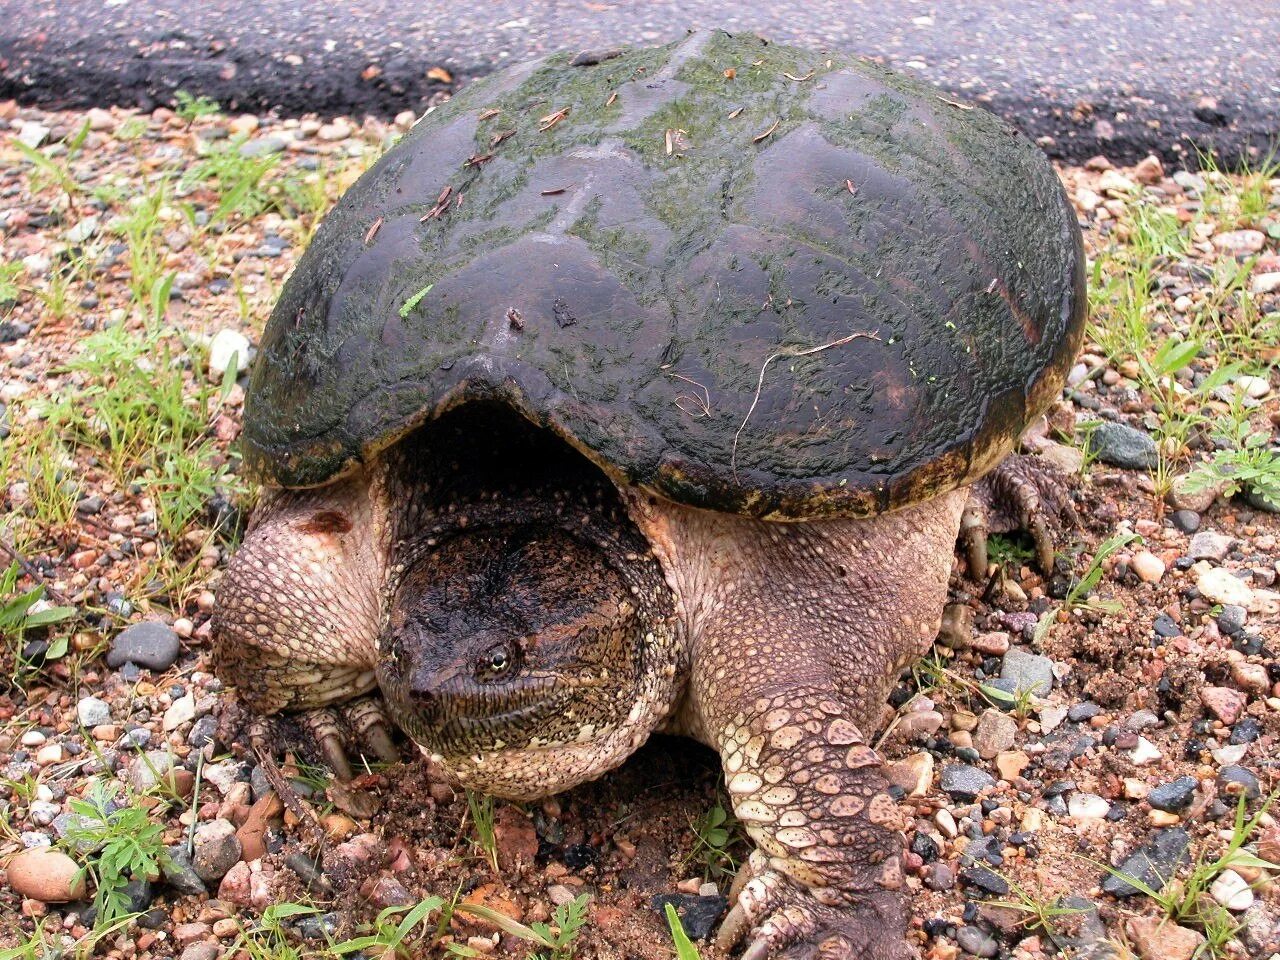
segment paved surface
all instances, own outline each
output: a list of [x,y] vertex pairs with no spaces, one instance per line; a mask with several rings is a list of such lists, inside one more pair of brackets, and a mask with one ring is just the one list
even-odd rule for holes
[[177,88],[211,96],[230,109],[393,113],[422,107],[448,86],[426,76],[429,68],[442,65],[461,82],[508,62],[557,49],[587,49],[674,39],[690,26],[718,26],[876,57],[933,81],[954,94],[982,101],[1018,124],[1056,156],[1078,160],[1100,152],[1116,160],[1134,160],[1153,149],[1169,157],[1191,151],[1192,141],[1234,161],[1248,147],[1263,151],[1280,136],[1280,4],[1272,0],[1051,0],[948,0],[408,0],[0,0],[0,95],[57,107],[115,103],[147,107],[170,102]]

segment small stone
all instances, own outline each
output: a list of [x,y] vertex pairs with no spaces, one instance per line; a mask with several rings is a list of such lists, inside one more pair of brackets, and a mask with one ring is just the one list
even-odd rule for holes
[[1159,583],[1166,571],[1164,562],[1147,550],[1141,550],[1132,557],[1130,564],[1130,568],[1139,579],[1146,583]]
[[665,917],[666,904],[671,904],[676,910],[687,935],[693,940],[706,940],[714,931],[720,920],[728,910],[729,904],[726,898],[717,894],[712,896],[695,896],[684,894],[658,894],[649,901],[652,907],[661,917]]
[[283,137],[272,135],[251,139],[239,147],[239,154],[244,157],[253,157],[270,155],[283,151],[288,143]]
[[1234,382],[1234,386],[1238,392],[1251,399],[1261,399],[1269,393],[1271,388],[1268,379],[1252,375],[1240,375]]
[[1252,229],[1245,229],[1220,233],[1212,237],[1212,242],[1215,248],[1222,252],[1231,256],[1244,256],[1258,253],[1262,248],[1265,242],[1265,236],[1261,231]]
[[1153,808],[1173,813],[1179,813],[1188,808],[1194,798],[1198,783],[1194,777],[1184,776],[1168,783],[1159,785],[1148,792],[1146,799]]
[[1251,282],[1250,289],[1254,295],[1268,294],[1280,290],[1280,271],[1260,273],[1254,276]]
[[109,705],[98,697],[88,696],[79,700],[77,704],[77,719],[80,725],[89,729],[110,722],[111,714]]
[[1247,698],[1239,691],[1228,687],[1206,686],[1201,688],[1200,695],[1203,706],[1225,724],[1232,725],[1237,721],[1247,702]]
[[1228,571],[1219,567],[1211,567],[1202,571],[1197,578],[1196,586],[1202,596],[1214,603],[1229,604],[1249,608],[1254,601],[1254,592],[1248,585]]
[[37,751],[34,758],[36,764],[41,767],[63,762],[64,756],[63,744],[54,742],[46,744]]
[[42,144],[51,132],[50,128],[33,121],[25,122],[17,135],[17,140],[29,148],[34,150]]
[[1247,611],[1245,607],[1233,604],[1224,604],[1217,618],[1219,629],[1228,636],[1232,636],[1239,632],[1245,625],[1247,621]]
[[926,739],[936,733],[944,721],[942,714],[934,710],[914,710],[903,714],[893,732],[895,739],[905,742],[911,742]]
[[1083,723],[1097,716],[1101,713],[1101,708],[1095,703],[1088,701],[1084,701],[1073,705],[1068,709],[1068,720],[1075,723]]
[[958,827],[952,814],[947,809],[943,808],[935,812],[934,821],[938,827],[943,836],[949,839],[953,839],[958,836]]
[[998,874],[983,866],[973,865],[960,870],[960,879],[967,885],[978,889],[988,894],[1002,896],[1008,893],[1010,888],[1008,882]]
[[180,960],[218,960],[222,950],[216,943],[202,941],[193,943],[185,947],[180,955]]
[[1020,776],[1030,762],[1029,756],[1024,751],[1006,751],[996,755],[995,764],[1002,780],[1011,781]]
[[1150,809],[1147,814],[1147,819],[1151,826],[1161,828],[1177,825],[1181,820],[1180,815],[1157,809]]
[[1180,826],[1157,831],[1149,841],[1123,861],[1115,874],[1108,873],[1101,883],[1103,891],[1116,897],[1127,897],[1141,894],[1141,890],[1128,882],[1124,877],[1132,877],[1158,892],[1175,873],[1180,866],[1188,861],[1189,835]]
[[85,893],[84,879],[77,876],[80,871],[79,865],[64,853],[45,846],[39,846],[22,850],[10,859],[7,866],[8,885],[19,895],[46,903],[64,903],[83,897]]
[[1004,656],[1002,663],[1001,679],[1014,681],[1016,695],[1029,692],[1039,696],[1044,696],[1051,690],[1053,682],[1053,664],[1049,658],[1031,653],[1021,648],[1011,648]]
[[962,949],[976,957],[986,958],[995,957],[999,949],[999,944],[991,935],[978,926],[966,925],[958,929],[956,933],[956,941]]
[[932,755],[927,752],[922,751],[913,754],[901,761],[885,765],[885,774],[890,783],[900,787],[909,796],[914,797],[925,796],[932,785],[934,762]]
[[[1128,920],[1126,930],[1136,949],[1141,960],[1189,960],[1200,955],[1201,948],[1206,942],[1204,936],[1197,931],[1177,925],[1165,917],[1136,917]],[[1116,956],[1115,952],[1109,952],[1107,956]],[[1096,953],[1091,955],[1100,957],[1104,954]]]
[[1233,542],[1232,538],[1211,530],[1205,530],[1197,533],[1192,537],[1188,549],[1188,555],[1194,560],[1205,560],[1222,561],[1229,553]]
[[998,710],[986,709],[980,717],[973,735],[974,747],[983,759],[990,759],[1013,746],[1018,730],[1017,722],[1013,718]]
[[1101,797],[1093,794],[1076,792],[1068,799],[1068,812],[1070,816],[1083,819],[1102,819],[1106,817],[1111,808],[1109,803]]
[[1180,509],[1174,511],[1170,518],[1175,528],[1185,533],[1193,534],[1199,529],[1201,522],[1200,514],[1192,510]]
[[205,885],[196,872],[186,849],[185,842],[168,847],[168,861],[162,861],[162,876],[169,885],[181,893],[192,895],[201,895],[207,892]]
[[954,799],[971,801],[984,791],[995,785],[995,779],[983,770],[964,764],[943,764],[940,776],[940,788]]
[[166,710],[163,716],[162,727],[167,732],[171,732],[194,719],[195,713],[195,699],[191,692],[174,701]]
[[945,646],[958,650],[967,649],[973,634],[973,609],[966,604],[958,604],[952,603],[944,608],[937,640]]
[[203,824],[196,829],[194,851],[192,861],[196,874],[205,882],[211,884],[220,881],[235,864],[241,860],[242,850],[240,842],[236,836],[236,827],[225,819],[216,819]]
[[334,142],[344,140],[350,137],[353,131],[349,123],[339,118],[330,123],[322,124],[316,134],[319,139],[323,141]]
[[923,881],[926,887],[935,891],[946,891],[954,888],[956,881],[954,870],[947,863],[935,862],[926,865],[923,874]]
[[1138,766],[1148,765],[1161,759],[1162,755],[1158,747],[1147,738],[1139,736],[1136,745],[1130,749],[1128,754],[1131,762]]
[[211,374],[222,375],[230,368],[234,360],[238,372],[244,372],[250,363],[252,347],[247,337],[235,330],[229,328],[218,331],[210,341],[207,365]]
[[1041,732],[1046,735],[1059,727],[1063,721],[1067,719],[1068,709],[1065,705],[1055,704],[1046,704],[1040,709],[1039,718]]
[[1261,794],[1261,787],[1257,777],[1246,768],[1234,764],[1221,767],[1217,779],[1218,795],[1230,798],[1233,803],[1236,798],[1242,795],[1248,800],[1257,799]]
[[1211,885],[1210,894],[1223,907],[1233,912],[1241,912],[1248,909],[1254,903],[1254,894],[1248,882],[1233,870],[1228,869],[1221,872]]
[[1223,482],[1201,486],[1197,480],[1193,480],[1193,474],[1183,474],[1175,478],[1165,499],[1176,509],[1201,514],[1208,510],[1226,490],[1226,483]]
[[1164,171],[1161,161],[1157,156],[1149,154],[1133,168],[1133,174],[1139,183],[1151,185],[1159,182],[1164,176]]
[[979,652],[991,656],[1002,656],[1010,649],[1011,639],[1009,633],[1002,631],[994,631],[977,634],[971,640],[970,646]]
[[1150,470],[1158,464],[1158,453],[1154,440],[1145,432],[1122,423],[1106,421],[1094,430],[1088,441],[1089,448],[1096,457],[1106,463],[1127,469]]
[[145,621],[128,627],[113,639],[106,658],[108,665],[115,668],[129,661],[153,671],[166,670],[175,662],[180,652],[179,638],[169,626],[159,621]]

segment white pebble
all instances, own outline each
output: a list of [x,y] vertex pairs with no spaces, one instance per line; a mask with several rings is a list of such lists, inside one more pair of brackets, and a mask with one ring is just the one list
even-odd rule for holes
[[1161,759],[1161,754],[1159,750],[1151,741],[1144,737],[1139,737],[1137,745],[1129,751],[1130,760],[1137,766],[1147,765]]
[[247,368],[250,357],[251,344],[245,336],[237,331],[229,329],[222,329],[212,339],[209,346],[208,369],[213,374],[223,374],[231,366],[232,358],[236,357],[237,371],[243,371]]
[[1110,804],[1100,796],[1088,793],[1076,792],[1070,798],[1068,802],[1068,812],[1070,816],[1078,818],[1095,819],[1101,819],[1106,817],[1110,810]]
[[1254,902],[1254,893],[1247,881],[1233,870],[1224,870],[1210,887],[1211,896],[1221,905],[1232,912],[1241,912],[1247,910]]

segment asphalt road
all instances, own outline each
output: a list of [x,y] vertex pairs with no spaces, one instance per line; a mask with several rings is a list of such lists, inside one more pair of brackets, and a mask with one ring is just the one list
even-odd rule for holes
[[1066,2],[927,0],[546,0],[257,0],[0,0],[0,96],[53,107],[119,104],[147,107],[171,102],[176,89],[209,95],[231,110],[392,114],[422,108],[450,86],[426,72],[442,66],[459,82],[522,58],[560,49],[582,50],[673,39],[692,26],[718,27],[866,55],[921,75],[957,96],[980,101],[1014,121],[1055,156],[1076,161],[1101,152],[1115,160],[1135,160],[1152,150],[1172,159],[1207,147],[1233,163],[1245,152],[1263,153],[1280,138],[1280,4],[1274,0],[1073,0]]

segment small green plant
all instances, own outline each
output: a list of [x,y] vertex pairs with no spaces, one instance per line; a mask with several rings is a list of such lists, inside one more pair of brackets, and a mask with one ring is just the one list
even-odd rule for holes
[[0,308],[6,316],[11,312],[14,305],[21,295],[21,288],[18,281],[25,271],[22,263],[0,263]]
[[492,796],[468,789],[466,793],[469,813],[474,826],[477,844],[496,873],[499,869],[496,838],[494,824],[495,802]]
[[1060,608],[1052,608],[1041,616],[1035,632],[1035,639],[1037,643],[1047,637],[1057,619],[1058,609],[1069,611],[1083,609],[1106,613],[1116,613],[1121,607],[1113,601],[1106,601],[1091,595],[1102,578],[1105,561],[1116,552],[1136,540],[1142,540],[1135,532],[1122,531],[1106,539],[1099,547],[1080,578],[1069,589]]
[[193,95],[185,90],[178,90],[175,94],[175,112],[180,119],[190,125],[203,117],[217,115],[221,109],[217,101],[202,95]]
[[735,835],[738,825],[737,820],[730,815],[720,803],[715,803],[701,818],[690,824],[695,836],[695,847],[686,860],[696,859],[702,863],[705,879],[716,879],[736,873],[739,864],[731,851],[740,838]]
[[95,887],[94,904],[97,911],[96,925],[109,924],[126,914],[129,901],[123,890],[131,879],[154,879],[167,859],[163,823],[152,822],[149,810],[127,801],[116,805],[116,785],[98,782],[90,791],[88,797],[70,800],[71,812],[77,815],[69,822],[64,842],[72,853],[90,851],[79,876],[92,880]]
[[251,220],[272,207],[274,202],[265,184],[266,177],[279,163],[278,156],[271,154],[254,156],[245,154],[242,150],[247,138],[238,137],[224,143],[215,143],[208,146],[202,159],[190,168],[181,183],[185,190],[204,184],[217,195],[217,202],[209,217],[209,227],[235,221],[239,222]]
[[1188,493],[1220,488],[1225,496],[1229,497],[1246,490],[1263,500],[1273,509],[1280,510],[1280,450],[1271,444],[1270,431],[1253,429],[1249,419],[1249,410],[1244,405],[1242,398],[1237,394],[1227,414],[1218,420],[1213,437],[1217,448],[1208,458],[1193,469],[1186,483]]
[[481,917],[505,932],[541,948],[530,956],[536,960],[570,960],[573,955],[573,945],[585,924],[589,894],[580,894],[575,899],[555,907],[550,924],[543,922],[535,922],[527,926],[491,908],[478,904],[462,903],[456,904],[455,911]]
[[1030,563],[1035,557],[1035,548],[1027,535],[1017,535],[994,533],[988,537],[988,555],[990,560],[1002,568],[1016,570],[1023,565]]
[[[17,585],[20,574],[19,566],[15,561],[0,576],[0,633],[6,647],[12,651],[15,667],[12,678],[16,684],[31,668],[23,656],[27,631],[40,629],[69,620],[76,616],[75,608],[67,606],[51,606],[44,601],[45,587],[40,584],[26,591],[19,591]],[[52,639],[44,656],[45,660],[58,659],[67,653],[68,637],[60,634]],[[17,790],[11,783],[9,789]]]
[[68,209],[75,210],[76,199],[81,190],[81,186],[72,174],[70,165],[81,152],[90,130],[89,120],[85,120],[77,132],[63,141],[64,151],[61,157],[56,160],[40,150],[31,147],[14,138],[12,144],[34,168],[31,178],[31,190],[37,193],[50,185],[62,191],[66,198]]
[[673,904],[667,903],[665,907],[665,914],[675,947],[677,960],[701,960],[700,954],[695,946],[691,941],[683,927],[681,920]]
[[432,929],[428,921],[430,915],[444,907],[444,901],[438,897],[429,897],[412,906],[394,906],[382,910],[374,920],[372,932],[330,946],[332,953],[341,956],[362,951],[373,951],[370,955],[385,960],[408,960],[425,955],[441,934],[439,927]]
[[296,917],[319,914],[319,910],[313,906],[289,902],[268,906],[254,925],[248,928],[242,925],[229,955],[246,955],[252,960],[300,960],[313,954],[303,954],[292,942],[284,927],[284,921]]
[[1007,908],[1023,915],[1021,923],[1023,928],[1032,933],[1044,933],[1056,943],[1061,939],[1056,923],[1064,918],[1081,914],[1086,911],[1081,908],[1065,907],[1056,902],[1051,902],[1037,897],[1006,876],[1006,880],[1015,899],[1011,900],[990,901],[992,905]]

